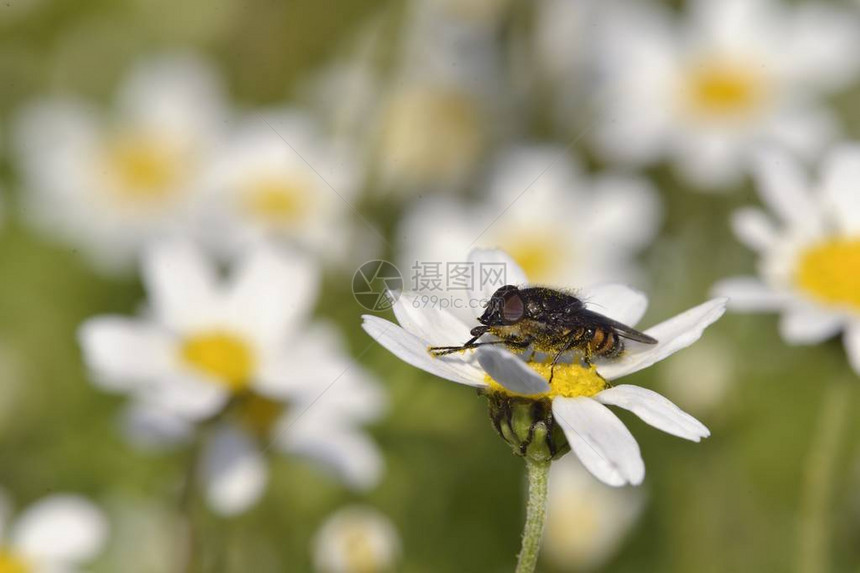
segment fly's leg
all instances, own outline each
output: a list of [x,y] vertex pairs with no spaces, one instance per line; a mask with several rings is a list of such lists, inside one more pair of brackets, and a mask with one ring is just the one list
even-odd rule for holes
[[579,332],[575,332],[570,337],[563,347],[555,355],[551,364],[550,375],[548,382],[551,385],[554,375],[554,371],[555,367],[562,356],[565,353],[575,346],[582,338]]
[[476,342],[480,335],[471,339],[461,346],[443,347],[433,347],[429,348],[430,353],[437,357],[448,355],[459,351],[478,348],[482,346],[503,344],[515,348],[527,348],[531,343],[533,339],[511,339],[482,342]]

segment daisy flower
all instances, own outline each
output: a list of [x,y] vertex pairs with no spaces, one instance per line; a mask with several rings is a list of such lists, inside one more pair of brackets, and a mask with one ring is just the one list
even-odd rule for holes
[[[443,274],[448,263],[462,262],[469,247],[473,245],[505,249],[534,282],[548,284],[594,284],[611,280],[636,281],[640,272],[631,259],[655,237],[662,214],[658,196],[648,182],[642,179],[612,174],[588,178],[565,150],[559,147],[534,145],[515,148],[500,155],[488,178],[485,199],[475,205],[453,197],[435,197],[420,201],[404,216],[398,231],[401,269],[411,271],[412,290],[424,290],[417,275],[425,263],[440,263]],[[570,223],[573,216],[579,221],[575,226]]]
[[133,428],[150,431],[149,441],[193,437],[195,426],[205,425],[200,471],[210,506],[221,514],[237,514],[252,505],[262,493],[267,479],[266,453],[270,445],[282,451],[303,454],[323,463],[356,488],[374,485],[381,472],[381,459],[374,444],[358,427],[380,415],[384,400],[373,380],[349,359],[333,329],[308,321],[318,286],[318,270],[310,260],[295,253],[260,247],[241,259],[229,281],[219,280],[218,269],[187,242],[160,243],[144,254],[143,277],[151,307],[143,317],[102,316],[88,320],[79,331],[85,360],[100,387],[132,396]]
[[385,516],[373,508],[356,505],[342,508],[329,517],[320,528],[314,539],[314,560],[315,570],[324,573],[345,573],[394,571],[401,551],[400,537],[393,523]]
[[151,238],[182,228],[201,188],[202,167],[219,141],[225,116],[222,87],[214,71],[192,57],[179,56],[145,61],[134,68],[119,89],[115,109],[106,113],[75,99],[58,97],[33,103],[18,114],[15,137],[27,215],[44,232],[80,248],[102,270],[115,271],[129,268],[143,245]]
[[60,571],[74,571],[96,557],[102,550],[108,534],[108,523],[102,512],[90,502],[78,496],[65,494],[53,494],[31,505],[10,521],[10,508],[5,499],[0,499],[0,568],[4,573],[46,573]]
[[[533,573],[537,563],[545,523],[550,462],[572,450],[589,472],[609,486],[640,485],[646,472],[638,444],[624,424],[605,406],[612,405],[629,410],[647,423],[666,432],[696,442],[709,435],[708,428],[654,391],[631,385],[610,386],[609,382],[643,369],[696,342],[706,328],[725,312],[726,299],[713,299],[644,331],[659,342],[648,346],[630,341],[621,357],[591,365],[561,361],[554,367],[546,361],[524,361],[524,357],[494,346],[483,345],[476,350],[440,356],[432,355],[429,348],[462,343],[471,328],[452,314],[435,305],[423,304],[414,294],[402,294],[392,306],[399,325],[365,314],[363,328],[379,343],[402,360],[439,377],[473,387],[488,396],[491,421],[499,434],[527,463],[529,487],[526,519],[516,573]],[[644,295],[623,285],[609,284],[577,292],[587,307],[625,324],[634,326],[644,313],[648,301]],[[474,262],[505,263],[509,284],[526,285],[526,276],[504,252],[475,250],[469,257]],[[492,292],[472,291],[471,300],[488,300]]]
[[763,143],[775,142],[809,158],[837,135],[836,121],[820,99],[856,79],[858,68],[855,54],[860,46],[860,26],[856,13],[816,3],[789,6],[779,0],[698,0],[690,3],[684,22],[674,22],[667,9],[649,4],[620,3],[611,7],[601,28],[604,41],[599,41],[600,75],[605,82],[596,95],[601,120],[595,133],[599,149],[608,159],[637,164],[650,163],[668,156],[674,161],[682,176],[704,189],[718,189],[737,184],[749,167],[750,153]]
[[562,458],[553,464],[550,470],[548,489],[548,513],[543,548],[548,559],[563,570],[586,571],[595,570],[608,561],[618,550],[624,539],[639,518],[645,505],[646,497],[642,489],[621,489],[608,487],[596,480],[577,463],[570,458]]
[[[622,357],[589,367],[573,363],[556,365],[552,386],[547,381],[551,365],[541,362],[526,362],[521,357],[496,347],[485,346],[472,353],[468,351],[441,357],[432,356],[427,348],[463,343],[471,327],[443,309],[416,303],[415,295],[403,293],[392,306],[400,326],[375,316],[364,315],[363,327],[375,340],[402,360],[439,377],[486,391],[490,397],[515,402],[522,398],[545,405],[550,426],[557,423],[571,447],[585,467],[601,481],[614,486],[642,483],[645,469],[636,441],[623,424],[606,406],[615,406],[630,410],[649,424],[668,433],[694,441],[710,435],[707,428],[662,396],[650,390],[632,385],[612,385],[608,383],[648,367],[695,342],[706,328],[720,317],[725,309],[726,299],[714,299],[643,331],[659,341],[653,345],[641,345],[631,341]],[[647,298],[641,293],[617,283],[582,290],[578,295],[589,308],[624,324],[635,326],[646,310]],[[506,260],[504,252],[475,250],[469,257],[475,262]],[[525,276],[512,260],[507,259],[509,283],[519,285],[527,284]],[[478,300],[487,300],[492,293],[474,292],[471,297]],[[511,429],[494,421],[503,435]],[[523,453],[530,447],[530,443],[517,443]],[[553,454],[563,449],[557,443]]]
[[[407,5],[407,20],[398,51],[401,58],[376,113],[372,137],[377,168],[383,188],[390,193],[413,194],[417,191],[449,191],[459,189],[473,176],[488,147],[510,126],[510,105],[501,96],[512,91],[503,82],[496,34],[489,22],[468,21],[453,13],[448,6],[433,0],[417,0]],[[466,8],[467,3],[457,2],[459,8]]]
[[[342,257],[351,246],[350,222],[355,218],[354,204],[363,176],[354,157],[343,145],[335,146],[311,116],[299,110],[287,109],[282,111],[262,114],[246,119],[235,131],[212,163],[207,178],[207,187],[211,191],[202,207],[205,212],[199,229],[204,241],[227,253],[239,252],[262,240],[290,241],[329,259]],[[341,233],[330,233],[332,228],[343,229]]]
[[860,144],[843,144],[830,151],[823,160],[817,182],[811,182],[802,166],[791,155],[772,149],[758,156],[756,175],[758,193],[771,213],[753,207],[740,210],[733,216],[732,224],[739,239],[759,255],[758,277],[746,276],[726,279],[716,285],[715,291],[731,298],[730,307],[738,311],[755,312],[781,311],[780,332],[784,340],[791,344],[816,344],[842,331],[845,349],[853,369],[860,375],[860,194],[856,191],[860,180]]

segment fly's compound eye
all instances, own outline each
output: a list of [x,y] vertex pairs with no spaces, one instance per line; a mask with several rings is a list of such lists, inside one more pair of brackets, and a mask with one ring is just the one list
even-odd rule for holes
[[522,299],[517,293],[512,293],[504,297],[502,309],[502,318],[506,324],[514,324],[523,318],[524,314],[524,304]]

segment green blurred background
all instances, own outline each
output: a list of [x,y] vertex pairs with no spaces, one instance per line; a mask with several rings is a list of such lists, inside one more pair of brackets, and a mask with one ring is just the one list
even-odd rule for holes
[[[779,339],[775,317],[728,315],[705,334],[704,343],[728,350],[717,355],[730,362],[731,380],[717,406],[702,411],[669,394],[709,425],[713,436],[697,446],[657,432],[624,411],[619,414],[640,442],[647,468],[648,506],[605,571],[787,571],[795,568],[806,481],[822,479],[815,457],[821,438],[819,412],[828,395],[836,397],[849,428],[833,440],[838,462],[822,478],[832,486],[832,497],[824,496],[834,566],[841,571],[860,571],[860,456],[856,447],[858,384],[837,341],[816,347],[790,348]],[[310,571],[310,540],[324,517],[348,501],[367,501],[392,518],[402,537],[404,556],[396,570],[410,572],[511,571],[524,514],[524,466],[490,428],[485,401],[468,389],[433,378],[405,364],[371,342],[359,327],[361,310],[350,294],[351,267],[328,271],[318,313],[342,326],[354,355],[383,381],[393,404],[389,414],[372,429],[389,466],[381,485],[366,495],[351,493],[300,459],[273,456],[273,477],[262,503],[244,515],[228,520],[214,517],[201,502],[194,509],[201,524],[201,569],[209,571]],[[74,335],[82,320],[100,313],[134,314],[145,295],[137,279],[107,279],[93,273],[75,250],[42,239],[24,226],[15,207],[22,190],[10,159],[5,155],[0,170],[6,213],[0,239],[0,483],[22,506],[54,490],[86,493],[112,515],[152,515],[169,523],[185,475],[186,453],[150,454],[128,447],[116,430],[122,399],[99,392],[89,384]],[[237,105],[251,107],[288,101],[309,74],[348,46],[361,22],[379,16],[396,32],[401,2],[291,0],[139,1],[6,0],[0,4],[0,131],[5,139],[11,112],[42,92],[70,92],[107,104],[124,72],[138,57],[177,49],[198,51],[219,65]],[[703,300],[716,279],[752,271],[754,257],[731,236],[727,221],[733,209],[758,202],[750,184],[727,195],[698,194],[685,189],[667,169],[648,171],[665,200],[665,220],[659,237],[640,259],[649,276],[652,303],[644,324],[656,322]],[[377,199],[360,205],[361,212],[390,233],[404,205]],[[860,134],[860,91],[834,100],[850,136]],[[113,529],[113,544],[93,568],[98,571],[123,571],[123,531]],[[666,392],[668,362],[636,375],[633,383]],[[567,141],[537,116],[533,132],[552,141]],[[527,15],[528,7],[516,3],[511,13]],[[599,162],[589,157],[589,169],[600,170]],[[702,370],[724,366],[703,361]]]

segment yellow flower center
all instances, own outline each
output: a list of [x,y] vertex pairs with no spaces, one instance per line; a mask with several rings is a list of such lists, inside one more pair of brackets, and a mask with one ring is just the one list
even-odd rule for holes
[[313,188],[307,182],[297,179],[287,179],[280,177],[269,177],[259,179],[249,186],[244,195],[242,206],[249,215],[268,224],[279,226],[293,225],[299,222],[306,216],[310,206],[309,190]]
[[194,369],[222,383],[234,392],[248,388],[255,365],[255,359],[251,347],[240,337],[228,332],[220,331],[209,331],[190,336],[183,342],[180,350],[183,361]]
[[[559,363],[555,367],[550,390],[545,393],[525,396],[534,399],[561,397],[590,397],[600,392],[606,388],[607,384],[606,380],[601,377],[594,366],[584,366],[573,363]],[[527,362],[528,366],[548,381],[551,373],[551,364],[542,362]],[[488,376],[486,378],[491,390],[511,395],[519,395],[503,387],[503,386]]]
[[760,72],[750,65],[743,62],[712,61],[692,66],[687,73],[685,91],[687,108],[695,116],[709,118],[721,118],[745,116],[756,110],[763,102],[765,95],[765,80]]
[[562,256],[557,239],[551,236],[543,236],[539,233],[519,237],[506,243],[504,249],[523,270],[529,279],[537,283],[549,281],[561,261],[569,261],[569,256]]
[[184,169],[183,160],[175,145],[163,138],[142,134],[119,136],[109,146],[106,153],[107,171],[113,178],[115,190],[122,198],[138,202],[145,202],[163,200],[169,197],[175,189]]
[[848,238],[844,239],[832,239],[806,249],[801,255],[796,271],[796,281],[798,286],[814,298],[823,303],[836,306],[849,307],[856,311],[860,309],[860,238]]
[[377,557],[374,545],[368,533],[358,526],[353,526],[343,533],[343,547],[345,559],[346,570],[350,573],[377,573],[383,569]]
[[0,549],[0,573],[28,573],[31,571],[31,567],[22,559],[8,550]]

